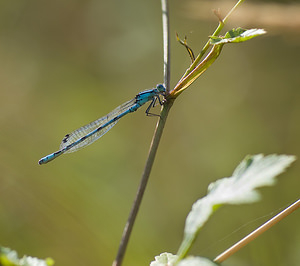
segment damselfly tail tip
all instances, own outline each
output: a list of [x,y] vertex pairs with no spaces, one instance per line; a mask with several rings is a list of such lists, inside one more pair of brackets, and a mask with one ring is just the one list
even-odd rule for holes
[[39,165],[45,164],[44,158],[41,158],[38,162]]
[[45,164],[54,159],[53,156],[48,156],[50,155],[46,156],[40,159],[38,162],[39,165]]

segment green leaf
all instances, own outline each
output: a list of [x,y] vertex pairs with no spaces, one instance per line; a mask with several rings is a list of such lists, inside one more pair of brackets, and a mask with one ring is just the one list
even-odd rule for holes
[[295,156],[279,155],[270,155],[265,157],[261,154],[253,156],[247,156],[238,166],[231,177],[222,179],[210,184],[208,190],[209,197],[213,197],[213,201],[215,205],[222,204],[234,204],[251,203],[260,200],[260,194],[255,189],[259,187],[273,185],[276,181],[275,177],[280,174],[296,159]]
[[43,260],[36,258],[28,256],[23,256],[23,258],[18,258],[18,256],[17,252],[8,248],[2,247],[0,247],[0,265],[3,266],[50,266],[54,265],[54,263],[53,259],[49,258]]
[[150,264],[150,266],[163,266],[172,265],[177,261],[178,257],[177,255],[174,255],[170,253],[164,252],[166,253],[162,253],[158,256],[155,256],[155,261],[152,261]]
[[217,264],[206,258],[200,257],[195,257],[191,256],[187,258],[182,260],[177,264],[175,265],[180,266],[217,266]]
[[224,204],[237,204],[250,203],[260,199],[260,195],[256,190],[257,187],[268,186],[275,184],[275,177],[281,173],[295,160],[295,156],[279,155],[270,155],[265,157],[261,154],[258,155],[247,156],[236,168],[231,177],[223,178],[209,185],[208,194],[194,203],[190,212],[187,217],[184,232],[184,237],[178,252],[179,258],[183,258],[186,254],[196,237],[199,231],[214,211]]
[[229,43],[237,43],[246,41],[266,33],[266,31],[262,29],[252,29],[248,30],[240,28],[236,28],[238,29],[233,29],[226,33],[225,36],[214,36],[210,37],[210,42],[213,46],[214,45]]

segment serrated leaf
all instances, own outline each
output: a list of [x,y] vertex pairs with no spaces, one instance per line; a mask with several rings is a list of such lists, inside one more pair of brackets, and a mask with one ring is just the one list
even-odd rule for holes
[[181,260],[178,264],[175,265],[179,266],[217,266],[217,264],[206,258],[202,257],[196,257],[190,256],[185,259]]
[[166,253],[162,253],[158,256],[155,256],[155,261],[152,261],[150,264],[150,266],[167,266],[172,265],[177,261],[178,257],[178,256],[171,253],[164,252]]
[[2,247],[0,247],[0,265],[3,266],[50,266],[54,265],[54,261],[50,258],[43,260],[36,258],[28,256],[23,256],[23,258],[19,259],[18,256],[17,252],[8,248]]
[[237,43],[246,41],[266,33],[266,31],[262,29],[252,29],[248,30],[240,28],[236,28],[238,29],[233,29],[226,33],[225,36],[214,36],[210,37],[210,42],[213,46],[214,45],[229,43]]
[[260,194],[255,190],[259,187],[272,185],[276,182],[275,177],[281,173],[295,160],[295,156],[279,155],[270,155],[265,157],[260,154],[259,155],[247,156],[237,167],[234,171],[232,177],[223,178],[209,185],[208,194],[194,203],[190,212],[187,217],[184,232],[184,238],[178,253],[179,257],[182,258],[186,253],[199,231],[208,219],[217,208],[224,204],[235,204],[250,203],[260,199]]

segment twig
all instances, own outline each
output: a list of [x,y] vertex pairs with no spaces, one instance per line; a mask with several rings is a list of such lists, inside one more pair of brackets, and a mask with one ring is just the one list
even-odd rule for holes
[[[124,257],[133,226],[143,197],[150,174],[154,161],[163,130],[169,111],[173,103],[173,100],[170,100],[164,103],[162,111],[154,133],[150,147],[148,156],[142,176],[133,205],[123,232],[122,238],[120,243],[118,252],[114,262],[113,261],[113,266],[117,266],[121,265]],[[169,29],[168,6],[168,0],[162,0],[162,8],[163,26],[164,60],[164,82],[168,93],[170,87],[169,83],[170,79],[170,60],[169,37]]]
[[172,105],[172,104],[169,100],[163,107],[162,113],[157,125],[150,147],[149,153],[139,187],[130,213],[126,224],[123,233],[121,241],[119,248],[118,253],[114,262],[113,263],[114,266],[121,265],[126,249],[132,229],[142,200],[143,196],[150,174],[151,170],[155,157],[156,153],[162,134],[166,119],[169,111]]
[[164,64],[164,83],[168,94],[170,90],[170,41],[170,29],[169,25],[168,0],[161,0],[162,10],[162,20],[163,36]]
[[267,222],[248,235],[231,247],[214,259],[215,262],[220,263],[222,262],[232,255],[240,249],[249,243],[257,237],[273,226],[277,223],[300,207],[300,200],[299,200],[294,203],[284,210]]

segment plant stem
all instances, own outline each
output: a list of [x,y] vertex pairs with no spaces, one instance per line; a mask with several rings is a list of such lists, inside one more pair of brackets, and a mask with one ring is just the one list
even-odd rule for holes
[[[147,184],[154,161],[158,147],[163,131],[169,111],[172,106],[174,100],[171,99],[164,103],[154,134],[150,147],[147,159],[142,176],[137,192],[136,196],[134,201],[126,224],[124,228],[122,238],[119,247],[117,255],[114,262],[113,261],[113,266],[120,266],[122,263],[133,227]],[[168,4],[168,0],[162,0],[162,10],[163,32],[164,59],[164,82],[168,95],[170,86],[169,84],[170,78],[170,64],[169,27]]]
[[186,76],[182,78],[181,79],[177,84],[173,90],[171,91],[170,96],[173,98],[175,98],[189,86],[204,72],[205,72],[218,57],[219,56],[222,49],[223,45],[214,45],[212,49],[211,49],[209,53],[203,61],[199,64]]
[[287,216],[293,212],[300,207],[300,199],[294,203],[267,222],[248,235],[231,247],[214,259],[215,262],[220,263],[222,262],[232,255],[240,249],[252,241],[257,237],[273,226]]
[[162,10],[162,17],[163,37],[164,57],[164,83],[166,88],[167,94],[169,93],[170,89],[170,41],[170,29],[169,25],[168,0],[161,0]]
[[169,101],[164,104],[163,109],[161,113],[161,116],[156,127],[155,131],[150,147],[148,156],[144,170],[133,205],[126,224],[124,229],[122,237],[117,256],[113,264],[115,266],[121,265],[126,249],[132,229],[142,200],[154,161],[156,153],[162,134],[165,123],[170,109],[172,105],[172,101]]

